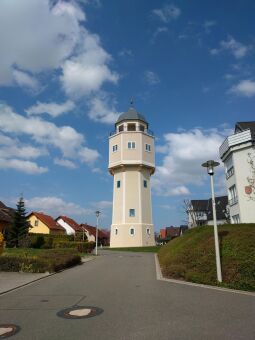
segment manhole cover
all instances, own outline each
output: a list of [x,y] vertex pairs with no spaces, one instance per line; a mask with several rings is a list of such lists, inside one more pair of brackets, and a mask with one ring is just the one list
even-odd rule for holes
[[74,306],[76,307],[71,307],[60,311],[56,314],[60,317],[68,319],[73,319],[90,318],[98,315],[102,313],[103,313],[103,309],[97,307],[91,306]]
[[9,337],[17,333],[20,329],[20,327],[16,325],[12,324],[0,324],[0,339],[4,339]]

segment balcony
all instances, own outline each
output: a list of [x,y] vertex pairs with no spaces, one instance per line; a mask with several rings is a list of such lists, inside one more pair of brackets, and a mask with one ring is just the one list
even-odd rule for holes
[[227,151],[228,151],[230,147],[234,146],[254,140],[252,138],[252,137],[250,129],[248,129],[244,131],[239,133],[234,134],[226,138],[222,144],[219,149],[220,158],[222,159],[222,158]]
[[137,130],[133,131],[120,131],[120,132],[115,130],[110,132],[109,135],[110,137],[123,132],[133,132],[131,133],[137,132],[141,132],[145,134],[153,137],[154,136],[154,132],[153,131],[149,129],[145,129],[144,131]]

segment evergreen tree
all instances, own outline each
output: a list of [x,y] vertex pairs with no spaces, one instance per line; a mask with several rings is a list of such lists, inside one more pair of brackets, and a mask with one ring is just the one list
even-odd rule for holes
[[8,239],[8,243],[10,246],[19,247],[19,245],[20,241],[25,239],[28,234],[29,228],[29,223],[26,218],[26,212],[24,200],[22,196],[21,196],[16,206],[17,206],[14,216],[13,223],[9,232]]

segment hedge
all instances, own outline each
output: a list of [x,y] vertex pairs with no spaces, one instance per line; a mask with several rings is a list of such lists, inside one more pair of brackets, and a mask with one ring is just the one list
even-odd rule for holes
[[2,254],[4,245],[4,238],[2,233],[0,231],[0,256]]
[[44,252],[38,256],[33,256],[28,257],[24,256],[0,256],[0,271],[4,271],[19,272],[19,271],[26,272],[40,273],[47,272],[56,272],[65,268],[68,268],[81,263],[81,258],[79,254],[75,251],[71,250],[65,250],[61,249],[57,250],[49,250]]
[[55,241],[53,244],[55,248],[67,248],[76,249],[78,252],[83,253],[91,253],[92,251],[95,247],[95,242],[71,242],[59,241]]

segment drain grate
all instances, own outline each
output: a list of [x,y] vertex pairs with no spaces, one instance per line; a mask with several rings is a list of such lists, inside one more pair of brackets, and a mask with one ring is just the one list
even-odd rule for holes
[[12,324],[0,324],[0,339],[4,339],[10,337],[15,334],[19,332],[20,331],[20,327],[16,325]]
[[62,310],[57,313],[57,316],[67,319],[79,319],[90,318],[99,315],[103,313],[103,309],[97,307],[91,306],[77,306],[68,308]]

